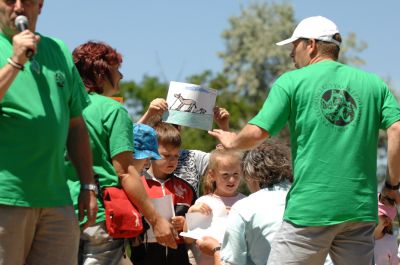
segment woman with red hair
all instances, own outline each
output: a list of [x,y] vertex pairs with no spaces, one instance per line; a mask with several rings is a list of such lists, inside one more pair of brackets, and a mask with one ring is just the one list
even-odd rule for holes
[[[133,165],[133,126],[128,113],[122,104],[109,97],[119,92],[119,83],[122,78],[119,68],[122,62],[122,57],[115,49],[104,43],[98,42],[88,42],[77,47],[73,53],[74,62],[80,74],[88,92],[90,103],[83,113],[90,137],[93,156],[93,168],[98,177],[100,187],[120,186],[124,189],[130,200],[150,222],[156,234],[159,243],[172,247],[176,247],[172,226],[156,212],[144,189],[139,176]],[[81,235],[79,258],[79,264],[104,264],[111,265],[120,263],[124,253],[124,239],[111,238],[106,231],[104,210],[103,203],[99,201],[99,209],[96,220],[96,224],[87,228],[82,228]],[[77,208],[77,199],[80,189],[92,189],[97,194],[96,187],[81,187],[72,166],[68,166],[69,185],[74,204]]]

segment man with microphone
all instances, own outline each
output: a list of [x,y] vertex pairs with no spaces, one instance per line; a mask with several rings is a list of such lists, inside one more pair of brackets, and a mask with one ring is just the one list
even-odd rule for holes
[[97,210],[96,195],[97,191],[91,167],[92,161],[87,130],[80,113],[88,103],[83,84],[73,62],[70,52],[60,40],[49,38],[35,33],[37,19],[43,5],[43,0],[0,0],[0,184],[0,265],[11,264],[15,265],[30,264],[76,264],[79,240],[79,224],[72,207],[64,169],[64,155],[66,147],[79,175],[81,183],[81,192],[79,198],[80,219],[87,215],[86,227],[94,223]]

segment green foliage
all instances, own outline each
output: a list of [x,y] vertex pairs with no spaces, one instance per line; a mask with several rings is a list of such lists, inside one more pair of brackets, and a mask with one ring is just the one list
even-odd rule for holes
[[363,41],[358,41],[355,33],[351,32],[350,32],[346,38],[344,40],[341,46],[340,56],[339,57],[339,61],[344,63],[351,64],[355,66],[360,66],[365,64],[365,62],[360,56],[359,58],[359,53],[361,52],[368,47],[367,43]]
[[229,81],[229,87],[231,91],[235,92],[236,97],[241,96],[245,97],[250,103],[260,98],[265,98],[270,87],[276,77],[288,70],[292,65],[289,52],[281,47],[277,47],[275,43],[289,36],[295,25],[293,10],[292,6],[288,4],[278,4],[254,3],[244,8],[239,16],[230,18],[230,28],[226,30],[221,34],[226,44],[226,51],[220,53],[220,57],[224,60],[224,71]]

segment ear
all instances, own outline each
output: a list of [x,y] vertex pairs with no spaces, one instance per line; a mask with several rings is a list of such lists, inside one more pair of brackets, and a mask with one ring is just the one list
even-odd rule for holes
[[307,45],[307,49],[308,47],[309,54],[311,58],[316,56],[318,52],[317,45],[317,41],[314,39],[309,39]]

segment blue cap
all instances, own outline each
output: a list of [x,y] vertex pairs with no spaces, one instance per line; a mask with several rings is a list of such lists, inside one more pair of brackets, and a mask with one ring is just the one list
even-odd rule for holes
[[143,124],[134,124],[133,127],[134,149],[134,159],[142,159],[151,158],[157,160],[162,159],[158,152],[158,148],[157,135],[156,131],[151,127],[147,125]]

